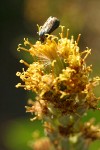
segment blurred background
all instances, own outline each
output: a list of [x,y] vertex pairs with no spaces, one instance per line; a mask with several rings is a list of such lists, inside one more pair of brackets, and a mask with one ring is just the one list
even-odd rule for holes
[[[16,89],[15,85],[20,81],[18,77],[16,77],[16,72],[21,70],[24,66],[18,62],[22,58],[25,60],[30,61],[29,56],[23,53],[19,54],[16,49],[19,43],[23,43],[23,37],[30,38],[34,42],[38,39],[37,28],[37,24],[42,25],[46,20],[50,16],[55,16],[60,19],[61,25],[63,25],[70,29],[70,35],[74,35],[77,39],[78,34],[82,34],[79,45],[83,51],[87,47],[92,48],[92,54],[88,58],[88,64],[93,64],[93,72],[91,76],[100,75],[100,0],[89,0],[91,1],[83,0],[85,1],[79,0],[20,0],[2,0],[0,6],[0,19],[1,17],[0,26],[0,62],[1,66],[0,67],[1,71],[0,76],[0,132],[0,150],[30,150],[31,140],[35,139],[33,133],[36,129],[40,129],[40,136],[44,136],[43,135],[42,123],[37,121],[33,122],[29,120],[32,116],[26,113],[25,112],[25,105],[27,105],[27,101],[28,97],[32,97],[32,93],[22,90],[24,89]],[[96,118],[96,123],[100,121],[100,112],[96,111],[90,111],[86,119],[88,120],[91,116]],[[96,150],[100,148],[100,141],[97,141],[90,145],[90,150]],[[96,95],[100,97],[100,85],[95,91]],[[60,30],[58,28],[54,33],[58,34]]]

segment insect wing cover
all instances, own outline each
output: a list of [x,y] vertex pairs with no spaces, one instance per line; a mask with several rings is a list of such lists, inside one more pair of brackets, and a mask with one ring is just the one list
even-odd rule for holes
[[39,32],[39,37],[41,41],[44,41],[46,36],[45,34],[49,34],[53,32],[56,28],[58,28],[60,23],[59,19],[58,19],[55,17],[50,16],[44,24]]

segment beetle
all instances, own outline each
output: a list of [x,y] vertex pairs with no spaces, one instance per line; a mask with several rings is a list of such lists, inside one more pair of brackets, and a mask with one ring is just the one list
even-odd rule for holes
[[55,29],[59,27],[60,23],[59,19],[58,19],[55,17],[50,16],[41,28],[39,32],[39,38],[41,42],[44,42],[47,36],[46,34],[48,34],[52,33]]

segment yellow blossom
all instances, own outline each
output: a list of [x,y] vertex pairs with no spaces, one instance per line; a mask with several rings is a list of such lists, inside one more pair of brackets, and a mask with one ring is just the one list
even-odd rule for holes
[[[60,37],[57,37],[53,35],[48,35],[48,36],[44,42],[45,43],[41,43],[41,41],[38,41],[34,44],[30,43],[28,39],[24,39],[24,45],[27,45],[31,48],[27,49],[23,48],[20,44],[17,50],[24,50],[30,53],[32,56],[37,58],[36,61],[31,64],[29,64],[21,60],[21,63],[24,63],[29,68],[25,71],[24,72],[24,68],[22,73],[18,72],[16,76],[20,76],[21,80],[25,83],[23,84],[19,84],[15,87],[24,87],[25,90],[31,90],[37,93],[41,99],[45,99],[50,101],[50,95],[48,98],[47,94],[48,96],[51,92],[51,101],[53,100],[55,103],[55,95],[57,95],[58,99],[58,101],[63,98],[67,101],[65,97],[69,95],[71,99],[75,100],[74,99],[76,96],[84,93],[88,96],[84,95],[87,97],[83,97],[86,99],[90,95],[89,91],[86,93],[87,89],[87,85],[90,83],[89,78],[89,74],[91,70],[91,66],[86,66],[86,62],[85,61],[88,55],[92,51],[89,49],[85,50],[82,52],[80,52],[80,48],[78,47],[78,43],[80,36],[80,34],[75,42],[73,35],[70,40],[68,37],[68,33],[67,32],[67,36],[64,37],[63,32],[63,28],[65,27],[61,27],[61,30]],[[74,98],[71,97],[73,97],[74,94]]]
[[[22,72],[17,72],[16,76],[19,76],[23,83],[18,83],[15,87],[22,87],[26,90],[30,90],[36,93],[35,101],[31,105],[30,107],[26,107],[27,112],[35,113],[36,117],[32,119],[43,119],[49,126],[45,129],[50,136],[53,132],[57,134],[58,140],[63,140],[63,136],[68,137],[70,142],[70,139],[76,139],[77,134],[77,142],[80,135],[85,137],[85,127],[88,131],[88,124],[85,124],[81,131],[80,130],[79,121],[80,117],[86,113],[88,109],[100,109],[96,107],[100,98],[96,98],[93,92],[94,87],[98,85],[100,78],[98,77],[91,79],[89,75],[92,70],[92,66],[87,66],[86,59],[91,52],[91,49],[87,48],[87,49],[83,51],[79,49],[78,43],[80,36],[80,34],[75,42],[74,37],[68,38],[68,30],[66,36],[64,36],[64,27],[61,27],[60,38],[53,35],[48,35],[44,42],[38,41],[34,44],[29,41],[28,39],[24,39],[24,46],[28,45],[29,49],[25,48],[20,45],[18,47],[18,51],[24,50],[32,55],[34,61],[30,64],[29,64],[23,60],[19,61],[27,66],[27,70],[23,69]],[[93,134],[95,138],[100,138],[100,134]],[[89,132],[93,131],[89,124]],[[49,127],[54,130],[48,130]],[[54,145],[56,146],[54,139]],[[89,134],[92,135],[92,133]]]

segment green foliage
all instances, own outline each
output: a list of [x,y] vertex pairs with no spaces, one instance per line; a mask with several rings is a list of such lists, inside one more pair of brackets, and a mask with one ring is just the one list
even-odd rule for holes
[[32,140],[34,140],[32,136],[32,134],[35,130],[39,130],[39,135],[40,137],[43,136],[44,132],[43,134],[43,131],[40,121],[34,121],[34,123],[29,121],[29,119],[23,118],[19,119],[17,119],[13,121],[9,122],[8,126],[7,127],[4,132],[3,140],[4,144],[7,148],[7,149],[12,150],[30,150],[31,148],[30,149],[31,139],[33,143],[34,141]]

